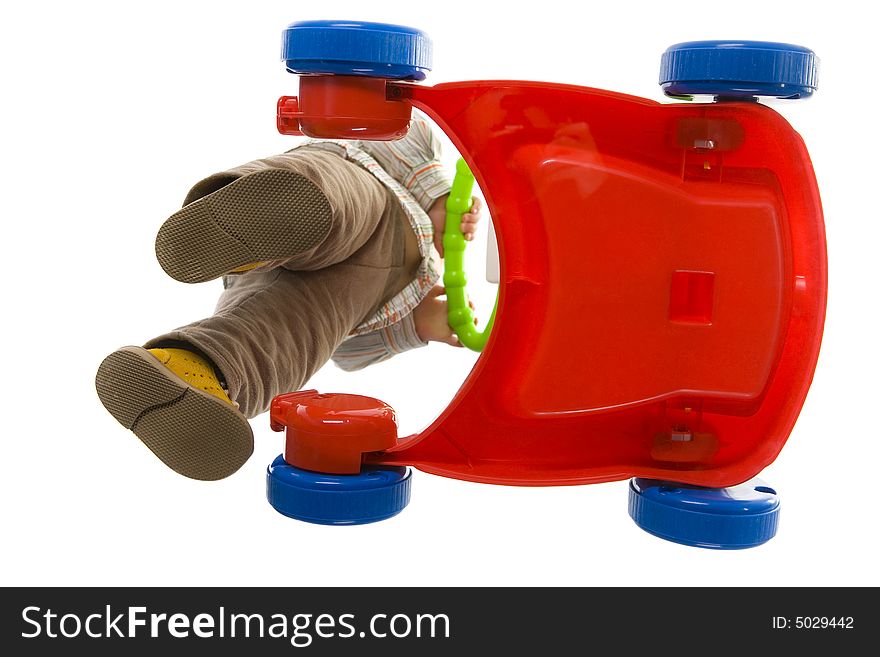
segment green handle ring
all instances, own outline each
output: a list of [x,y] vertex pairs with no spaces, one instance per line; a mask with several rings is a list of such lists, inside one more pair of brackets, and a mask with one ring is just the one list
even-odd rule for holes
[[462,215],[469,211],[472,203],[472,195],[474,176],[463,159],[459,159],[456,165],[456,172],[446,206],[447,214],[443,242],[445,263],[443,280],[446,291],[448,307],[448,323],[464,346],[476,352],[482,352],[493,328],[498,299],[497,294],[494,307],[486,327],[481,331],[474,326],[474,313],[469,306],[466,288],[467,278],[464,268],[464,254],[467,244],[460,229]]

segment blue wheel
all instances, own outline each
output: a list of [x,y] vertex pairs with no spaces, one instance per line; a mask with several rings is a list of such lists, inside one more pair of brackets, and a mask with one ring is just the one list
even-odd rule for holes
[[699,487],[647,479],[632,479],[629,488],[629,514],[640,528],[660,538],[685,545],[716,549],[740,549],[754,547],[765,543],[775,535],[778,523],[779,501],[775,491],[756,478],[734,487],[716,489]]
[[758,96],[785,98],[806,98],[816,90],[819,60],[811,50],[800,46],[781,43],[753,41],[696,41],[673,45],[662,55],[659,82],[666,95],[679,96],[706,94],[731,98],[751,98]]
[[289,72],[300,74],[334,74],[378,77],[396,79],[423,80],[432,66],[432,43],[427,34],[414,28],[382,23],[316,20],[294,22],[284,30],[282,42],[282,57]]
[[292,518],[318,524],[341,525],[363,524],[388,519],[403,510],[409,504],[411,485],[411,471],[404,467],[365,466],[361,473],[356,475],[340,475],[317,473],[290,466],[280,454],[267,469],[267,497],[270,503],[279,513]]

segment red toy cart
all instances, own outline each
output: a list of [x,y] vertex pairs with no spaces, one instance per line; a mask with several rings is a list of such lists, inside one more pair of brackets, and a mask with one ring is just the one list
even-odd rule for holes
[[282,514],[331,525],[366,522],[395,515],[409,500],[410,466],[434,474],[483,483],[522,485],[573,485],[635,478],[630,487],[630,513],[642,527],[671,541],[732,549],[763,543],[774,535],[779,505],[773,489],[748,481],[776,458],[791,431],[807,394],[819,352],[826,298],[826,258],[821,200],[803,140],[777,112],[757,102],[757,96],[806,97],[815,89],[817,61],[812,51],[795,46],[757,42],[695,42],[673,46],[662,56],[661,83],[669,96],[709,94],[708,102],[665,104],[603,90],[538,82],[480,81],[427,86],[418,83],[430,65],[430,40],[418,30],[380,24],[313,21],[292,24],[285,32],[284,55],[288,69],[300,75],[300,95],[279,100],[278,126],[284,133],[326,138],[390,139],[405,134],[412,106],[424,111],[449,136],[476,177],[487,202],[497,235],[501,270],[494,329],[475,367],[445,411],[420,435],[397,437],[394,410],[375,399],[300,391],[276,398],[271,411],[273,429],[287,429],[286,452],[268,470],[269,499]]

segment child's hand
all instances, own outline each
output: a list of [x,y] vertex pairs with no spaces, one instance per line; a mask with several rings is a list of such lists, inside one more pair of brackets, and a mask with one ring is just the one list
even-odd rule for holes
[[[424,342],[437,341],[460,347],[462,346],[457,337],[448,323],[448,304],[446,300],[438,298],[445,294],[445,288],[441,285],[436,285],[413,311],[414,321],[416,332]],[[474,309],[473,303],[469,301],[470,308]],[[473,323],[477,323],[476,317]]]
[[[442,258],[444,254],[443,241],[446,219],[446,206],[447,194],[435,200],[428,212],[434,229],[434,245]],[[460,229],[468,242],[474,239],[482,207],[482,201],[474,196],[472,200],[472,206],[469,212],[462,215]]]

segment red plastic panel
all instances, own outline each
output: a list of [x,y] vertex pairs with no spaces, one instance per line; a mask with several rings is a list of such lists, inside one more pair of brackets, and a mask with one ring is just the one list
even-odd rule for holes
[[414,105],[425,111],[448,133],[475,173],[496,224],[501,263],[501,288],[494,332],[480,359],[448,409],[427,430],[368,460],[386,463],[410,463],[433,473],[481,482],[532,485],[589,483],[642,475],[710,486],[730,486],[752,477],[775,458],[790,433],[805,398],[818,356],[827,293],[824,230],[817,186],[804,143],[784,119],[767,107],[751,103],[662,105],[646,100],[587,88],[526,82],[473,82],[426,87],[395,83]]
[[[598,158],[596,152],[555,145],[523,147],[513,156],[517,166],[528,172],[547,238],[548,263],[544,320],[534,338],[522,381],[508,381],[503,399],[516,400],[520,414],[579,413],[662,398],[685,392],[734,401],[755,399],[764,390],[785,325],[781,321],[784,288],[781,284],[783,256],[775,196],[759,186],[695,183],[614,157]],[[684,270],[707,272],[702,278],[718,282],[702,293],[703,322],[688,321],[681,311]],[[550,379],[566,385],[546,386]]]

